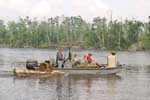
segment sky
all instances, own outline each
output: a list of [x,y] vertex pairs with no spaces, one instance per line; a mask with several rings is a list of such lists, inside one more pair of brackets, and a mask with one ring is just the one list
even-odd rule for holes
[[150,0],[0,0],[0,19],[7,20],[5,21],[12,20],[18,20],[20,16],[21,17],[30,16],[28,17],[33,18],[35,17],[41,19],[46,19],[50,17],[60,16],[64,15],[65,16],[79,16],[79,15],[84,19],[88,21],[92,20],[92,18],[97,16],[104,17],[110,19],[112,14],[112,19],[117,19],[122,20],[127,18],[130,19],[134,19],[143,21],[147,21],[150,14]]

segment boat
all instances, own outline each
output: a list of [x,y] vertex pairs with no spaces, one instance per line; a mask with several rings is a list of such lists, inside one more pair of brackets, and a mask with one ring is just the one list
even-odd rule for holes
[[40,67],[38,67],[38,69],[34,70],[36,69],[32,70],[28,69],[27,64],[29,67],[33,65],[34,67],[35,65],[38,66],[39,64],[36,63],[38,62],[32,61],[32,63],[30,62],[27,63],[26,66],[27,69],[22,70],[14,69],[13,72],[15,76],[49,76],[58,75],[62,74],[60,75],[67,74],[99,74],[104,75],[111,74],[115,74],[121,71],[122,67],[122,66],[110,67],[104,66],[106,67],[100,67],[95,64],[82,64],[74,66],[71,67],[71,64],[70,67],[64,66],[66,67],[62,68],[57,68],[53,67],[51,71],[45,70],[43,71],[39,69],[43,69],[42,68],[42,66],[41,65],[44,64],[44,68],[47,68],[45,69],[50,68],[51,70],[51,68],[47,66],[53,66],[51,65],[50,64],[46,62],[47,63],[42,63],[41,62]]
[[53,70],[57,71],[61,71],[68,74],[97,74],[102,75],[115,74],[120,72],[122,68],[122,66],[112,67],[111,68],[107,67],[103,67],[99,68],[94,66],[90,67],[81,67],[67,68],[56,68]]
[[36,76],[41,77],[48,77],[58,75],[64,75],[64,72],[60,71],[56,71],[48,72],[44,71],[43,73],[43,71],[35,70],[36,71],[32,70],[25,70],[27,69],[22,70],[18,70],[14,69],[13,71],[13,75],[17,76],[18,77],[28,77],[32,76],[33,78],[33,76],[38,77]]
[[114,67],[110,68],[109,67],[97,68],[99,67],[95,68],[89,67],[84,68],[86,67],[82,67],[66,68],[54,68],[52,72],[44,72],[36,70],[35,71],[31,70],[24,70],[26,69],[22,70],[16,70],[16,68],[13,72],[15,76],[23,77],[32,76],[40,76],[44,77],[47,76],[45,77],[57,75],[72,74],[77,74],[75,75],[80,74],[89,74],[102,75],[106,75],[115,74],[120,72],[122,68],[122,66],[116,66],[118,67]]

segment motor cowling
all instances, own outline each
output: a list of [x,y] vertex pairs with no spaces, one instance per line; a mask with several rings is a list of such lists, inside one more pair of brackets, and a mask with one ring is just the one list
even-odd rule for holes
[[36,70],[39,66],[38,65],[38,61],[36,60],[27,60],[26,63],[26,68],[29,70]]

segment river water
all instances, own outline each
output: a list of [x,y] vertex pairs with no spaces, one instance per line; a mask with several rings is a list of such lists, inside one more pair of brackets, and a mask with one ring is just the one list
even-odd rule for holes
[[[150,100],[150,52],[138,51],[140,52],[117,52],[117,56],[120,63],[125,65],[122,71],[116,75],[108,75],[104,76],[92,75],[72,75],[56,76],[47,78],[37,77],[20,78],[12,76],[7,76],[0,75],[0,100]],[[56,52],[55,50],[35,49],[16,49],[0,48],[0,70],[12,70],[12,63],[17,62],[23,62],[29,59],[35,59],[42,62],[47,59],[51,58],[55,58]],[[89,52],[91,52],[96,61],[98,61],[102,63],[106,63],[106,57],[111,52],[107,51],[76,51],[72,52],[80,56]],[[68,53],[65,51],[65,56]]]

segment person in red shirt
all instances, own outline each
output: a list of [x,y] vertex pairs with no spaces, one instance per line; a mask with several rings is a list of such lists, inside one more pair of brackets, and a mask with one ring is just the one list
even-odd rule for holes
[[92,58],[92,54],[90,52],[87,57],[87,60],[88,64],[92,64],[93,60]]
[[92,54],[90,52],[87,57],[87,60],[88,64],[95,64],[100,67],[104,66],[105,67],[103,64],[100,64],[96,62],[92,59]]

